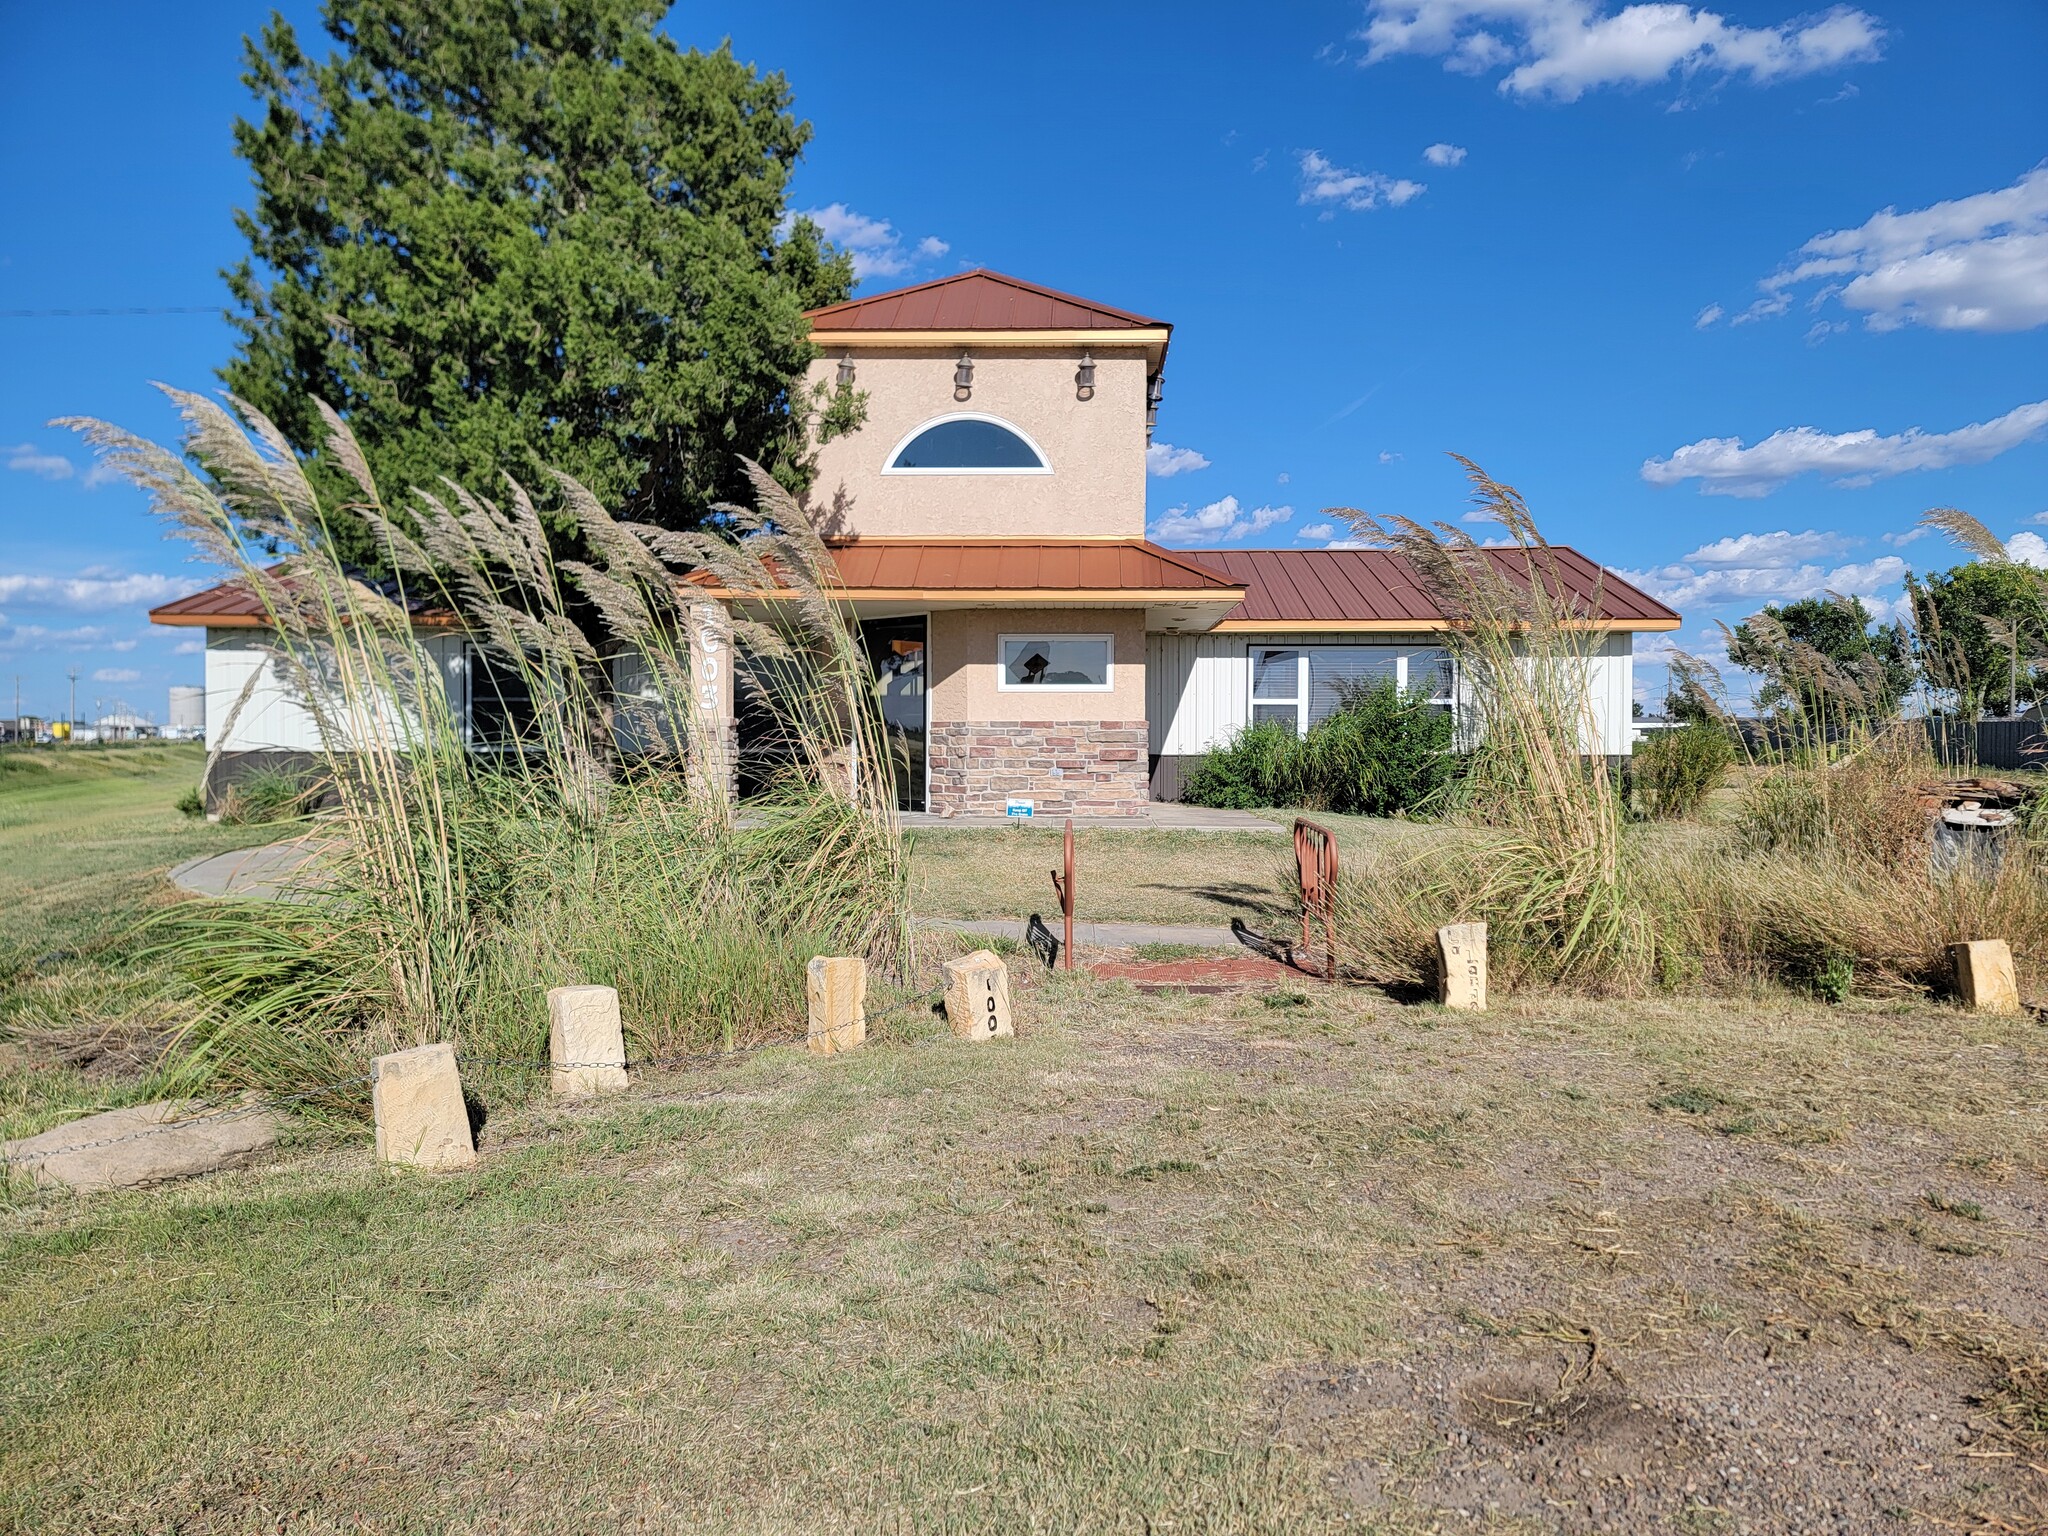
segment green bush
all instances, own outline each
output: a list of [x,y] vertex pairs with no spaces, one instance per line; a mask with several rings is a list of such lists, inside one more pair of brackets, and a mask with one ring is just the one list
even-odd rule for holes
[[189,788],[175,801],[175,808],[183,815],[189,818],[197,818],[203,816],[205,812],[203,795],[197,785]]
[[1722,783],[1735,761],[1735,748],[1728,732],[1715,724],[1699,723],[1654,735],[1637,747],[1629,765],[1635,808],[1640,815],[1655,819],[1678,819],[1696,814],[1712,791]]
[[231,784],[224,797],[220,820],[232,824],[257,824],[298,819],[310,814],[324,794],[325,780],[319,775],[279,768],[262,767],[251,771]]
[[1262,722],[1240,731],[1228,744],[1209,753],[1187,780],[1182,798],[1191,804],[1242,809],[1288,805],[1338,812],[1383,816],[1426,813],[1442,801],[1456,772],[1452,718],[1419,694],[1405,693],[1389,682],[1344,691],[1338,710],[1313,726],[1303,739],[1282,723]]
[[1238,732],[1227,745],[1210,751],[1184,782],[1182,798],[1186,803],[1221,808],[1250,809],[1287,803],[1302,744],[1290,727],[1271,721],[1254,724]]

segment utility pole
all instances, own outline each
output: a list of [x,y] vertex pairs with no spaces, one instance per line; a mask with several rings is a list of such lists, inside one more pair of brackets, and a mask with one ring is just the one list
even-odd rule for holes
[[76,704],[77,700],[76,691],[76,684],[79,674],[79,669],[75,666],[67,670],[70,686],[69,724],[75,734],[77,719]]

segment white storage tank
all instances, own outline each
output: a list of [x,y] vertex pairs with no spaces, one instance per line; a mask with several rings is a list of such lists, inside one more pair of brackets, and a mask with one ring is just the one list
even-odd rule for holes
[[185,738],[203,738],[205,733],[205,712],[206,691],[202,686],[176,685],[169,688],[168,735]]

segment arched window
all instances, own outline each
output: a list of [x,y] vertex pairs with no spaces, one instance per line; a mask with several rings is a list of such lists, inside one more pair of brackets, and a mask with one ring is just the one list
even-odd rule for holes
[[1042,450],[1017,428],[992,416],[958,413],[929,421],[912,430],[892,451],[883,472],[895,474],[1043,474],[1051,472]]

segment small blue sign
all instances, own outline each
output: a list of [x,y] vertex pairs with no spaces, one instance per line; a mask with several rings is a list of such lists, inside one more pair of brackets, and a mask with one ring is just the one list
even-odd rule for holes
[[1006,816],[1013,818],[1030,819],[1035,815],[1035,803],[1032,799],[1012,797],[1006,800]]

